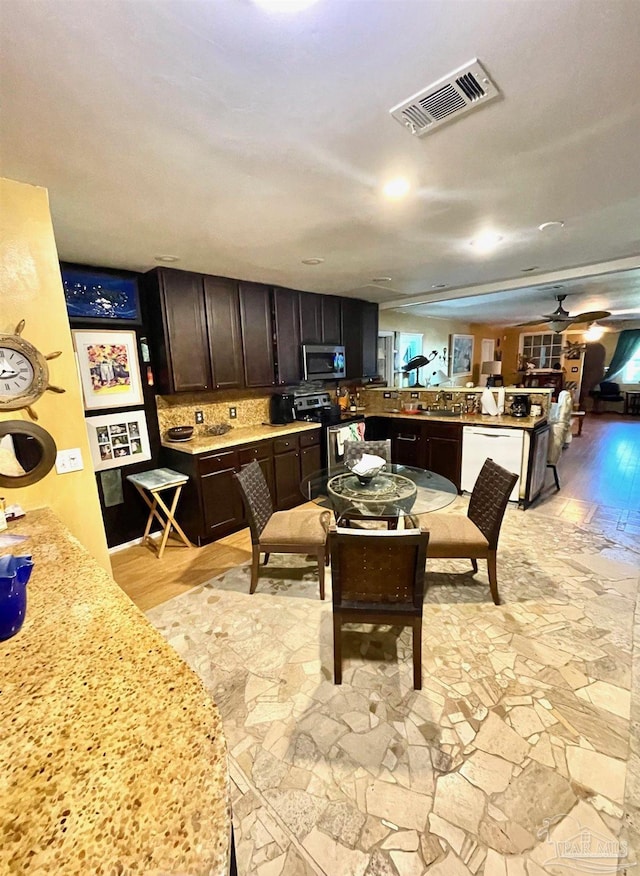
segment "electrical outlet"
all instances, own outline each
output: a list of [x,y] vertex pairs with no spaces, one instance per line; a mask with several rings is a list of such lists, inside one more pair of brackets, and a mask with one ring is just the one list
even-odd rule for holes
[[195,423],[198,424],[203,424],[204,422],[204,415],[203,411],[199,410],[195,412]]
[[82,470],[84,467],[80,448],[75,448],[71,449],[58,451],[56,457],[56,470],[58,474],[73,472]]
[[448,401],[452,401],[453,399],[453,394],[449,392],[450,393],[445,393],[445,400]]
[[383,394],[383,398],[388,399],[392,398],[391,397],[391,393],[385,391]]
[[229,415],[230,419],[234,419],[237,418],[237,411],[236,407],[230,407],[229,410]]
[[419,398],[419,392],[412,392],[411,391],[410,396],[412,399],[416,399]]

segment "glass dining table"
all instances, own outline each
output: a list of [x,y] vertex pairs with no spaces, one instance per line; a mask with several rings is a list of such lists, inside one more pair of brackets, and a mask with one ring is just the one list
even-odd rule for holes
[[420,514],[441,509],[452,503],[458,494],[456,486],[447,478],[425,469],[392,463],[387,463],[382,471],[369,479],[360,477],[344,465],[317,471],[304,478],[301,484],[301,492],[306,499],[333,510],[337,517],[347,513],[368,517],[402,516],[408,514]]

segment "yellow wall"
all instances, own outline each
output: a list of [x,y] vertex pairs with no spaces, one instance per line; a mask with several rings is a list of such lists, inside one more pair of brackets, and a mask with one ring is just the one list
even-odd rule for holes
[[[63,355],[49,363],[50,382],[67,389],[63,395],[48,392],[34,404],[39,424],[52,435],[59,450],[80,447],[85,466],[82,471],[58,475],[54,468],[42,481],[27,487],[2,490],[8,504],[16,502],[27,511],[48,505],[103,567],[111,571],[96,483],[88,444],[81,391],[77,375],[46,189],[0,178],[0,333],[13,333],[21,318],[27,322],[22,336],[43,353],[61,350]],[[0,414],[2,420],[30,420],[25,410]]]
[[452,380],[450,385],[461,385],[472,381],[479,386],[482,342],[482,338],[491,338],[496,341],[502,337],[502,330],[496,329],[489,325],[480,325],[457,320],[421,317],[417,317],[405,311],[391,310],[379,310],[379,330],[419,333],[423,334],[423,352],[426,356],[434,350],[438,351],[439,357],[423,369],[422,376],[425,377],[433,371],[440,369],[446,374],[448,370],[448,362],[443,362],[440,355],[446,346],[448,357],[450,353],[450,339],[452,334],[469,334],[474,336],[473,372],[471,376]]

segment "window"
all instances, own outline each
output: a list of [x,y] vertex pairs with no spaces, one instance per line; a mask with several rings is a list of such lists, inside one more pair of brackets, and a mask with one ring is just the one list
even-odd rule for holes
[[622,373],[622,384],[640,384],[640,348],[634,355],[634,356],[627,364]]
[[533,363],[536,368],[551,368],[555,362],[561,362],[562,351],[564,339],[561,334],[551,333],[543,334],[522,334],[520,337],[522,356],[529,362]]

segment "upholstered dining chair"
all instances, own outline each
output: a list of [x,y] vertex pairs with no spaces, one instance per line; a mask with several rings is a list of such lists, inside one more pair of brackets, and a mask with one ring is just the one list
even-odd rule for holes
[[422,688],[422,654],[421,645],[425,566],[429,534],[419,528],[387,530],[360,530],[332,526],[329,533],[332,579],[333,613],[334,684],[342,684],[342,623],[388,624],[395,626],[411,626],[413,631],[413,684],[415,689]]
[[298,509],[283,511],[274,511],[270,492],[259,462],[254,461],[234,475],[245,507],[251,535],[252,555],[250,593],[254,593],[257,586],[261,552],[265,554],[264,565],[268,563],[270,553],[287,553],[316,554],[318,565],[320,598],[325,599],[324,567],[328,564],[327,534],[330,522],[330,512],[312,509]]
[[355,465],[362,457],[365,453],[382,457],[386,462],[391,463],[391,439],[386,440],[364,441],[350,441],[348,440],[344,442],[344,451],[343,462],[348,467]]
[[554,415],[549,417],[549,442],[547,456],[547,468],[552,468],[556,488],[559,492],[560,486],[557,465],[564,448],[572,439],[571,429],[572,395],[567,391],[562,391],[559,395],[557,404],[555,408]]
[[471,560],[474,574],[478,571],[477,559],[486,559],[492,600],[496,605],[500,604],[497,577],[497,546],[502,522],[511,491],[518,479],[518,475],[507,471],[487,457],[478,476],[471,495],[466,516],[433,512],[419,515],[421,526],[429,531],[428,559],[450,559],[467,558]]

